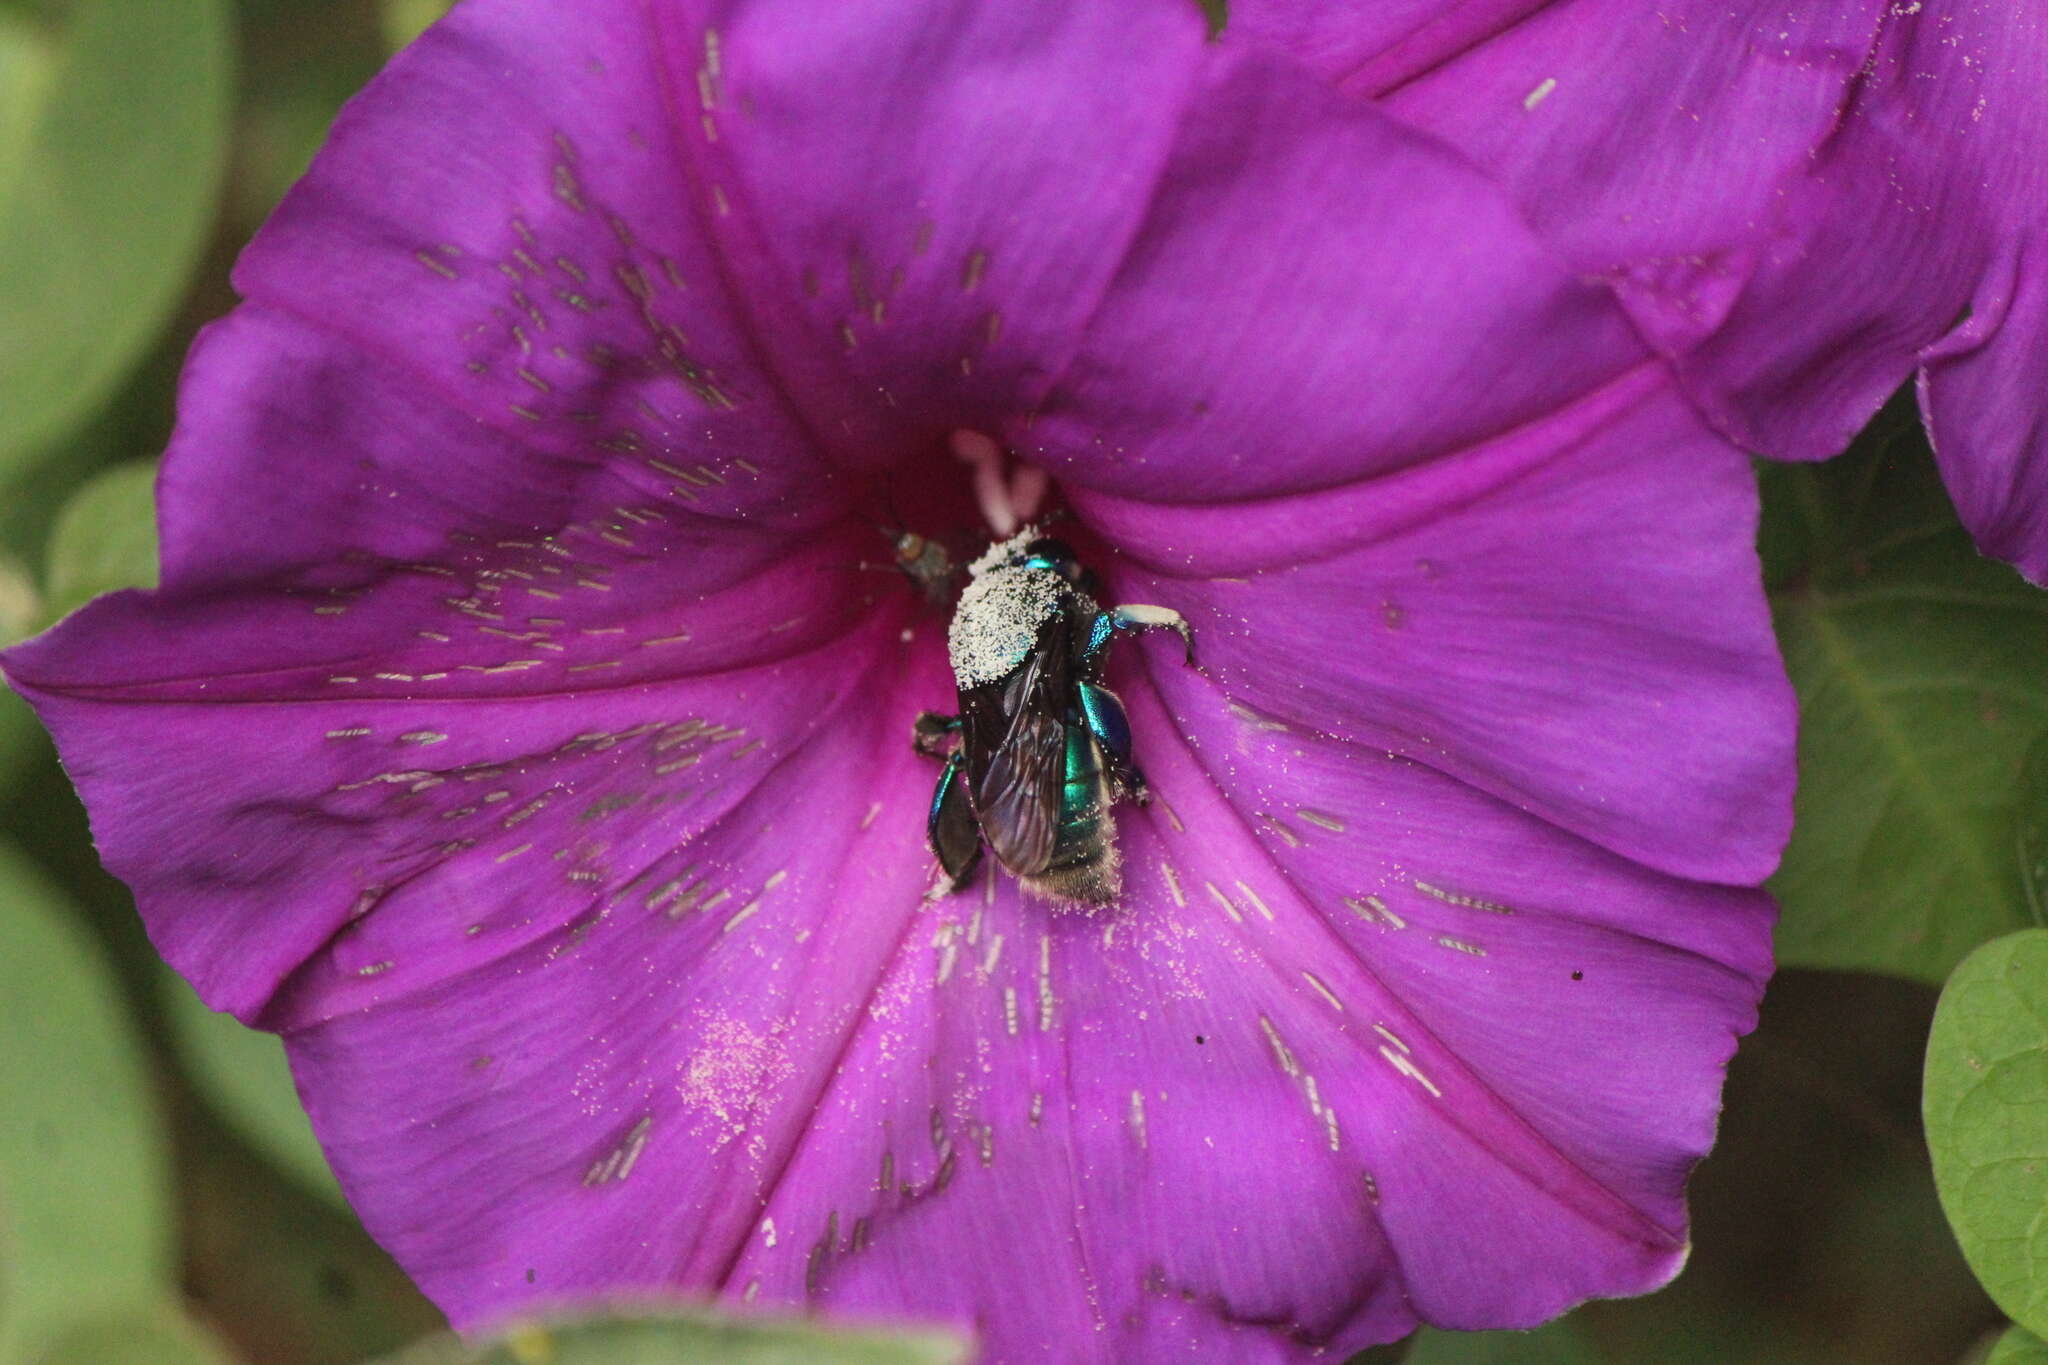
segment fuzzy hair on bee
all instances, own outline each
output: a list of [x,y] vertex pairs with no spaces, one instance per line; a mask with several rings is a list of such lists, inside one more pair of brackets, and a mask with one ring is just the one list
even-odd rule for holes
[[1111,645],[1119,634],[1151,629],[1174,629],[1194,661],[1191,629],[1177,613],[1159,606],[1101,606],[1099,583],[1066,544],[1028,526],[975,559],[949,625],[948,648],[958,699],[957,714],[922,713],[913,737],[919,751],[945,760],[928,815],[928,838],[952,893],[968,884],[986,850],[1030,892],[1055,903],[1090,909],[1115,905],[1123,887],[1113,808],[1119,800],[1148,801],[1147,784],[1133,762],[1129,721],[1121,701],[1101,680]]

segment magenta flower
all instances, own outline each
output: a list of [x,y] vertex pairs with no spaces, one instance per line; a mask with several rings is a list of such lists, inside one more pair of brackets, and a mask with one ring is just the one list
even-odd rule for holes
[[[1432,1323],[1531,1325],[1581,1299],[1660,1285],[1685,1257],[1684,1177],[1712,1141],[1722,1071],[1769,971],[1767,874],[1789,825],[1792,714],[1751,551],[1756,495],[1744,458],[1698,420],[1608,292],[1553,255],[1470,162],[1276,56],[1215,46],[1179,0],[1100,6],[470,0],[380,77],[237,268],[246,303],[196,348],[161,486],[164,588],[102,600],[6,662],[45,715],[159,946],[213,1004],[285,1035],[312,1118],[364,1221],[461,1325],[547,1298],[646,1288],[973,1327],[992,1361],[1290,1360],[1337,1354]],[[1042,481],[1108,600],[1171,607],[1192,623],[1201,671],[1172,638],[1120,644],[1106,679],[1124,698],[1154,804],[1119,806],[1122,897],[1092,912],[1025,897],[1005,874],[935,900],[924,818],[939,768],[910,742],[919,711],[954,709],[945,617],[911,581],[858,570],[888,555],[876,518],[973,548]]]
[[2048,583],[2048,390],[2040,364],[2048,334],[2048,12],[2003,0],[1913,3],[1885,0],[1809,5],[1692,0],[1648,6],[1617,0],[1561,5],[1233,0],[1232,35],[1278,43],[1398,117],[1448,140],[1506,182],[1540,233],[1581,270],[1610,279],[1644,338],[1672,360],[1688,392],[1715,427],[1742,446],[1779,457],[1816,460],[1840,452],[1892,391],[1917,373],[1922,410],[1957,508],[1983,548]]

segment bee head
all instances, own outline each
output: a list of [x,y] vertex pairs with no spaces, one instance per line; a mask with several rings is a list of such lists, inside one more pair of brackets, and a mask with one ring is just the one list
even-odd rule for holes
[[924,554],[926,543],[925,537],[911,531],[903,531],[893,538],[893,550],[900,565],[908,565],[917,562]]
[[1030,569],[1045,569],[1054,572],[1071,584],[1079,586],[1085,572],[1072,549],[1063,541],[1052,538],[1039,538],[1030,542],[1025,548],[1020,566]]

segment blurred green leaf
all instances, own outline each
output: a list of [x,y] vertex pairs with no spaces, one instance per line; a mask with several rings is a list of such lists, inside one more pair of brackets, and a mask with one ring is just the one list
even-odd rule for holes
[[2048,734],[2048,597],[2005,565],[1981,558],[1953,515],[1915,420],[1889,411],[1851,454],[1824,466],[1775,466],[1765,471],[1766,517],[1760,541],[1775,584],[1773,600],[1778,633],[1801,702],[1800,779],[1794,836],[1772,888],[1784,906],[1777,948],[1783,964],[1886,971],[1938,982],[1975,944],[2032,923],[2023,860],[2023,762]]
[[156,1303],[170,1265],[170,1214],[166,1193],[166,1161],[143,1061],[97,947],[77,927],[77,916],[18,850],[0,842],[0,999],[5,1001],[6,1038],[0,1049],[0,1362],[13,1365],[28,1347],[67,1324]]
[[1938,1193],[1967,1261],[1995,1302],[2012,1320],[2038,1333],[2048,1332],[2048,930],[2034,929],[2001,938],[1978,949],[1958,967],[1943,992],[1929,1038],[1923,1094],[1924,1119]]
[[157,535],[153,495],[156,470],[155,461],[137,461],[102,472],[74,494],[56,519],[49,548],[44,582],[47,620],[54,621],[100,594],[126,588],[155,586],[157,579]]
[[830,1331],[806,1324],[729,1320],[711,1316],[626,1308],[611,1316],[558,1320],[510,1328],[497,1338],[466,1345],[450,1338],[432,1340],[394,1358],[388,1365],[958,1365],[968,1358],[965,1343],[928,1333],[895,1335]]
[[207,1105],[182,1107],[179,1138],[185,1288],[249,1361],[294,1365],[354,1365],[389,1354],[448,1324],[347,1210],[309,1194],[259,1157]]
[[183,979],[165,967],[163,973],[170,1021],[185,1072],[237,1131],[268,1158],[308,1188],[337,1203],[345,1203],[297,1095],[282,1043],[276,1035],[245,1027],[233,1017],[210,1010]]
[[2048,1365],[2048,1343],[2023,1328],[2014,1327],[2001,1336],[1984,1360],[1982,1365]]
[[388,48],[394,52],[410,43],[433,23],[446,14],[450,6],[450,0],[380,0],[379,13],[381,30]]
[[43,599],[31,577],[22,565],[4,550],[0,550],[0,647],[21,639],[35,630],[44,615]]
[[244,34],[243,101],[238,115],[236,163],[224,212],[237,240],[253,232],[310,162],[340,107],[376,74],[391,54],[383,30],[386,17],[376,0],[355,0],[340,5],[329,0],[241,0]]
[[154,1305],[82,1319],[69,1324],[32,1348],[22,1358],[24,1365],[227,1365],[229,1356],[210,1334],[167,1301]]
[[42,740],[42,727],[27,703],[0,681],[0,794],[9,791],[44,755],[46,742]]
[[1579,1325],[1569,1317],[1530,1332],[1503,1331],[1472,1333],[1426,1329],[1419,1333],[1405,1365],[1599,1365],[1607,1359],[1584,1338]]
[[0,479],[54,440],[104,398],[165,324],[205,243],[225,163],[232,85],[229,19],[224,0],[44,0],[0,13]]

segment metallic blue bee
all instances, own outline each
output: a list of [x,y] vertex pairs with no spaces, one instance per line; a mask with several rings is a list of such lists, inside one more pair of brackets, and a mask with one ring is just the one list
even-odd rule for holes
[[1053,900],[1088,906],[1112,905],[1121,890],[1121,870],[1112,807],[1118,799],[1149,800],[1145,781],[1132,762],[1130,726],[1120,699],[1100,682],[1110,643],[1120,631],[1162,628],[1179,632],[1193,663],[1192,635],[1184,619],[1164,607],[1129,605],[1106,609],[1098,604],[1099,585],[1067,546],[1028,527],[974,561],[949,629],[949,653],[958,691],[959,715],[923,714],[916,721],[915,742],[921,752],[946,759],[929,812],[928,838],[954,892],[975,873],[984,843],[1025,888]]

